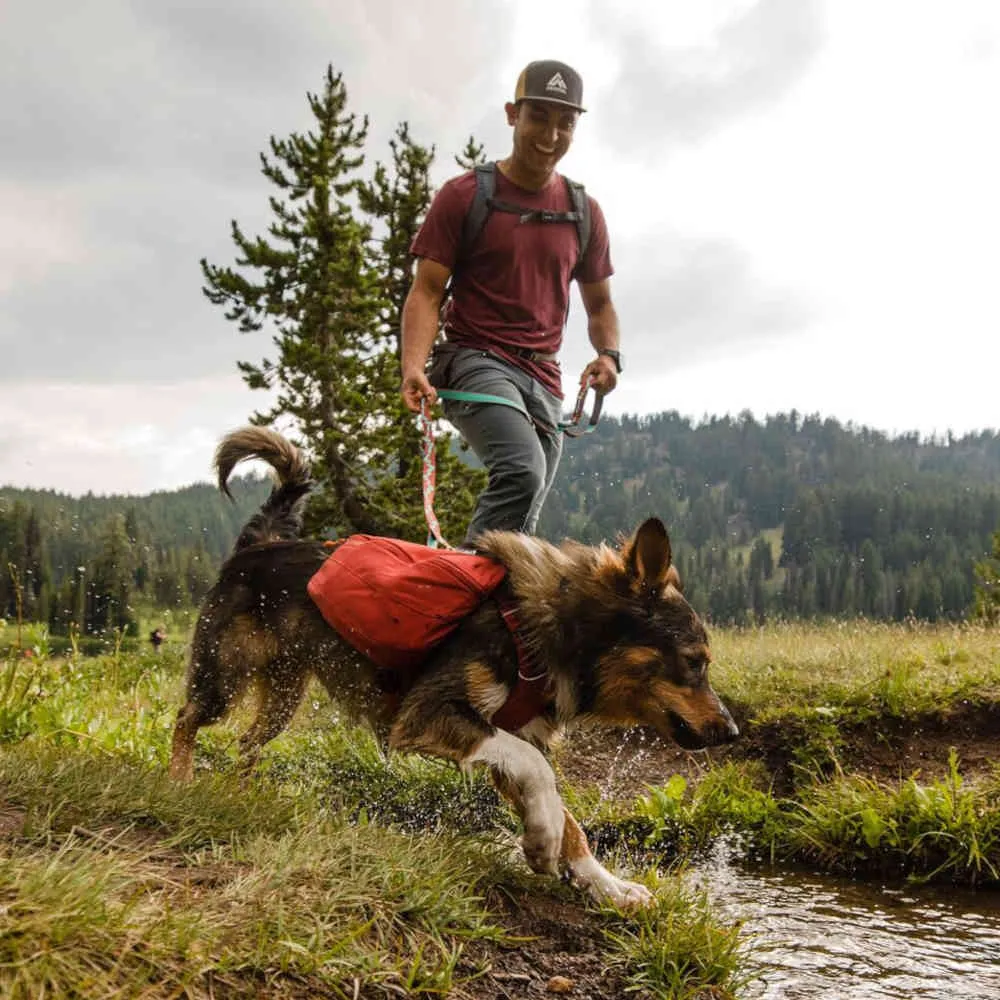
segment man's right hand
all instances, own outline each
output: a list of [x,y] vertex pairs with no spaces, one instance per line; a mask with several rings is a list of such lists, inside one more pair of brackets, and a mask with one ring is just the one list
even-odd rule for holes
[[425,397],[431,405],[437,403],[437,393],[435,389],[430,383],[423,371],[415,371],[404,375],[401,387],[401,393],[404,403],[410,411],[416,413],[420,412],[422,403]]

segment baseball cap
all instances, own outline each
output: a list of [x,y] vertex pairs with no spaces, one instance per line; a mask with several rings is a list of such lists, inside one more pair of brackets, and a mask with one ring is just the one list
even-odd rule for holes
[[586,110],[582,105],[583,88],[581,76],[567,64],[554,60],[541,60],[529,63],[519,75],[516,86],[514,99],[515,103],[526,99],[544,101],[567,106],[582,112]]

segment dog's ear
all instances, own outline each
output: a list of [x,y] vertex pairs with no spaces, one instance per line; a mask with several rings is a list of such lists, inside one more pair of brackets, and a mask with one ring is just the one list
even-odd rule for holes
[[657,518],[650,518],[643,523],[623,548],[622,553],[627,571],[634,584],[651,591],[659,592],[669,583],[679,583],[679,578],[671,565],[672,554],[669,537],[663,523]]

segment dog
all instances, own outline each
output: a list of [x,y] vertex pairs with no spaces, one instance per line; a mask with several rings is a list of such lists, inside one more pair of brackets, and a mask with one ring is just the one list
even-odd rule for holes
[[[523,825],[522,850],[533,871],[554,874],[564,871],[596,900],[622,907],[646,906],[653,898],[644,886],[615,877],[592,856],[583,830],[561,803],[553,772],[542,752],[573,722],[588,721],[614,726],[648,726],[692,751],[736,740],[738,728],[708,681],[709,643],[703,623],[682,594],[667,532],[659,519],[650,518],[616,548],[567,542],[557,545],[515,532],[487,532],[477,540],[477,551],[502,562],[518,612],[523,643],[518,643],[490,597],[434,649],[390,713],[376,667],[328,625],[307,593],[307,583],[331,553],[326,543],[301,539],[302,505],[311,485],[308,466],[294,446],[272,430],[250,427],[230,433],[219,445],[215,461],[221,491],[236,463],[253,457],[268,462],[279,481],[260,511],[248,522],[201,609],[192,644],[184,705],[176,716],[170,770],[175,780],[191,780],[197,730],[223,718],[252,684],[259,690],[257,717],[240,740],[241,767],[246,773],[255,765],[262,747],[289,723],[301,701],[309,678],[315,676],[349,716],[372,722],[391,750],[432,755],[468,768],[485,764],[501,794],[512,804]],[[512,733],[490,723],[519,681],[518,645],[531,649],[532,662],[546,671],[551,699],[538,716]]]

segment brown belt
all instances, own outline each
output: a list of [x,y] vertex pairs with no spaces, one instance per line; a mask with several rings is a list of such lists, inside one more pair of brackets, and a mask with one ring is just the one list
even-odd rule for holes
[[[506,345],[495,345],[496,349],[531,362],[556,362],[559,354],[535,351],[531,349]],[[446,342],[456,347],[477,350],[484,350],[489,351],[490,347],[469,344],[461,340],[456,340],[449,338],[446,333]]]
[[536,362],[556,362],[558,354],[534,351],[526,348],[512,347],[504,345],[500,349],[508,353],[526,360]]

